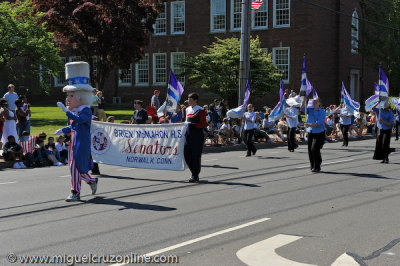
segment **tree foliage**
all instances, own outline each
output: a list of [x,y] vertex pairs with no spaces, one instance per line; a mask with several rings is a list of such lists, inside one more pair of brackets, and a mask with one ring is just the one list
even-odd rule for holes
[[[148,43],[149,36],[153,31],[153,25],[158,14],[158,9],[163,6],[156,0],[70,0],[66,1],[52,0],[33,0],[33,4],[37,7],[38,11],[42,11],[46,13],[42,20],[46,22],[47,29],[54,33],[56,44],[63,49],[67,49],[90,64],[92,84],[96,84],[99,89],[103,89],[105,80],[114,68],[129,68],[130,64],[137,61],[142,57],[143,49]],[[96,60],[96,75],[92,75]]]
[[399,93],[400,83],[400,51],[399,47],[400,43],[400,0],[360,0],[362,16],[365,20],[360,21],[362,39],[360,39],[359,48],[359,52],[368,59],[370,66],[377,69],[380,63],[388,76],[390,83],[390,91],[392,95]]
[[[236,38],[220,39],[218,39],[208,47],[204,47],[206,51],[195,56],[188,56],[182,65],[185,67],[185,73],[189,78],[191,84],[200,86],[208,91],[212,92],[232,102],[237,102],[237,93],[239,81],[240,45],[240,40]],[[250,42],[250,73],[251,97],[264,95],[265,93],[275,91],[279,89],[279,81],[281,74],[277,73],[277,68],[272,63],[271,54],[266,54],[260,47],[260,42],[258,38],[252,38]]]
[[[54,74],[62,68],[61,61],[58,50],[53,43],[53,34],[46,32],[45,25],[38,23],[44,14],[35,12],[34,8],[30,5],[30,1],[19,1],[12,3],[6,1],[0,3],[0,70],[8,74],[8,78],[11,83],[25,78],[38,79],[40,71],[45,69],[47,73]],[[49,84],[43,83],[48,88]]]

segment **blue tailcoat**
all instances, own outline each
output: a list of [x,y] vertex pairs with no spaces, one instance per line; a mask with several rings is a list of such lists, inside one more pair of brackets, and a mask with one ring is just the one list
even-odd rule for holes
[[92,115],[91,109],[88,107],[86,107],[76,114],[70,111],[65,112],[67,116],[73,123],[66,127],[62,128],[63,133],[66,134],[71,133],[71,131],[75,131],[75,136],[73,148],[73,152],[75,159],[76,167],[80,173],[86,173],[93,168],[93,163],[91,155],[91,138],[90,131]]

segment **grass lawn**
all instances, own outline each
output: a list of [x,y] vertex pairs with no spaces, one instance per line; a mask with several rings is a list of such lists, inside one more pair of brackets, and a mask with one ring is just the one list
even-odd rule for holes
[[[41,132],[45,132],[49,136],[55,136],[53,134],[56,130],[66,126],[67,118],[65,114],[61,109],[56,106],[40,106],[32,105],[31,108],[32,115],[31,118],[31,135],[37,136]],[[133,113],[132,109],[125,107],[117,107],[111,106],[106,109],[107,118],[109,116],[115,116],[115,123],[119,123],[122,121],[128,120],[129,121]]]

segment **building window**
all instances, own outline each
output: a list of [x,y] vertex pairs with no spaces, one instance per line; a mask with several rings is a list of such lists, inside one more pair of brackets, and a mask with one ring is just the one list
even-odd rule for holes
[[280,47],[278,48],[273,48],[272,54],[273,60],[273,64],[277,66],[278,72],[282,74],[282,79],[285,83],[289,83],[289,79],[290,59],[290,48],[288,47]]
[[164,53],[155,53],[157,54],[153,54],[153,83],[156,85],[165,85],[167,82],[167,68],[166,70],[167,65],[166,54]]
[[211,0],[211,19],[210,23],[211,27],[211,32],[224,32],[226,28],[226,1],[224,0]]
[[241,20],[242,0],[231,0],[231,29],[234,30],[240,30],[241,26]]
[[273,24],[275,28],[290,27],[290,0],[274,0],[273,9],[274,15]]
[[136,65],[136,71],[135,75],[136,81],[135,79],[135,84],[141,86],[148,85],[149,83],[149,55],[147,54],[145,54],[143,58],[141,60],[140,59]]
[[119,69],[119,86],[132,86],[132,65],[130,65],[128,69]]
[[164,9],[161,13],[160,11],[159,15],[158,15],[154,25],[153,24],[154,31],[154,35],[166,35],[167,22],[166,21],[167,16],[166,12],[167,8],[166,7],[166,3],[164,3]]
[[171,54],[171,68],[173,71],[176,77],[182,85],[185,81],[184,73],[185,69],[180,65],[185,59],[185,53],[181,52],[174,52],[172,53]]
[[69,58],[69,62],[74,62],[81,61],[81,57],[79,56],[72,56],[70,57]]
[[181,1],[171,2],[171,33],[174,34],[184,34],[185,32],[185,2]]
[[268,27],[268,0],[264,0],[264,2],[260,7],[258,10],[252,11],[252,28],[255,29],[267,29]]
[[358,15],[356,11],[354,11],[352,15],[352,20],[351,39],[351,52],[355,54],[359,53],[358,52],[359,32],[359,22]]
[[[65,71],[63,70],[58,72],[57,75],[54,80],[54,86],[57,87],[64,87],[66,84],[65,75]],[[65,57],[61,57],[62,64],[65,65],[67,63],[67,59]]]

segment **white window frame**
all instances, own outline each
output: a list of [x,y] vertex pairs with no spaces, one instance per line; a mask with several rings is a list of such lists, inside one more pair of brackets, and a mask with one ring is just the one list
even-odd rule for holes
[[[54,87],[64,87],[67,83],[65,79],[65,70],[61,70],[63,71],[59,71],[56,77],[54,77]],[[64,66],[67,62],[67,58],[65,57],[61,57],[61,60]],[[60,79],[65,81],[64,82],[60,82],[59,76],[60,77],[61,74],[64,78],[62,79]]]
[[[165,53],[154,53],[153,56],[153,85],[166,85],[168,81],[167,76],[167,54]],[[165,82],[157,82],[156,79],[157,74],[156,63],[156,57],[159,55],[163,55],[165,59]]]
[[[256,10],[252,10],[251,12],[252,20],[252,29],[257,30],[263,30],[268,29],[268,21],[269,17],[268,6],[268,0],[264,0],[263,4],[261,5],[260,9]],[[255,16],[258,11],[259,13],[261,8],[263,8],[264,12],[266,12],[266,25],[264,26],[255,26]]]
[[[160,36],[167,35],[167,3],[164,3],[164,16],[163,18],[159,18],[159,16],[157,18],[154,25],[153,24],[154,34],[156,36]],[[157,33],[156,30],[156,23],[159,21],[164,21],[165,25],[165,32],[163,32]],[[160,15],[161,14],[163,13],[158,14]]]
[[74,62],[81,61],[81,56],[70,56],[69,58],[69,62]]
[[[170,20],[171,28],[171,34],[174,35],[185,34],[186,21],[185,20],[185,2],[183,1],[173,1],[175,2],[171,2],[171,21]],[[184,27],[183,31],[175,31],[174,28],[175,23],[174,22],[174,6],[179,4],[183,4],[184,11],[183,12],[183,19]]]
[[118,81],[118,85],[121,87],[128,87],[132,86],[132,64],[130,64],[130,66],[128,70],[129,72],[130,70],[130,82],[127,82],[120,79],[120,74],[122,73],[122,69],[119,69],[118,74],[119,72]]
[[[351,53],[355,54],[359,54],[357,50],[359,46],[358,44],[359,38],[359,17],[357,11],[355,10],[352,15],[351,30]],[[357,29],[354,29],[355,28]]]
[[[211,33],[215,33],[226,32],[226,25],[227,21],[226,19],[227,15],[226,8],[226,0],[210,0],[210,31]],[[213,2],[215,1],[222,1],[224,4],[224,28],[220,29],[215,29],[214,26],[214,16],[219,15],[223,15],[221,14],[214,14],[213,6]]]
[[[234,3],[235,1],[239,1],[240,2],[239,7],[240,5],[240,10],[239,14],[241,14],[241,11],[242,7],[241,0],[231,0],[230,17],[231,17],[230,22],[230,27],[231,31],[240,31],[241,29],[241,25],[238,27],[234,28]],[[241,20],[241,15],[240,16],[240,22]]]
[[[183,77],[179,76],[182,74],[181,73],[177,73],[175,68],[174,55],[183,55],[183,60],[185,60],[185,53],[183,52],[171,52],[170,57],[171,55],[171,60],[170,67],[173,71],[175,75],[179,81],[182,85],[185,83],[185,79],[184,75]],[[185,70],[183,67],[182,71],[185,72]]]
[[[149,55],[147,52],[142,59],[135,64],[135,85],[138,86],[148,86],[149,84],[150,75],[149,70],[150,67],[149,62]],[[147,82],[139,82],[139,71],[141,70],[145,71],[147,70]],[[143,69],[139,69],[139,62],[143,60],[146,60],[147,69]]]
[[288,28],[290,27],[291,17],[291,0],[287,0],[289,4],[289,20],[287,24],[277,25],[276,2],[278,0],[273,0],[273,27],[276,28]]
[[290,81],[290,47],[276,47],[272,48],[272,62],[275,66],[276,64],[276,52],[279,50],[286,50],[288,51],[288,55],[287,74],[288,75],[287,79],[282,79],[285,84],[288,84]]

